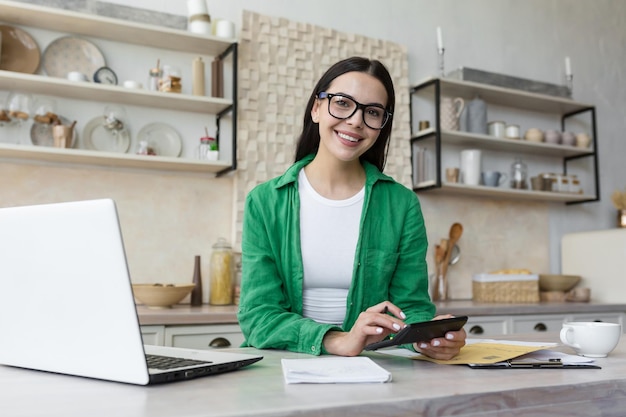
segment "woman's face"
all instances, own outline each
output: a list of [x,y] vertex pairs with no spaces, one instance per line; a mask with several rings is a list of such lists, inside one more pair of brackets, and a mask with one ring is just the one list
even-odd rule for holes
[[[318,153],[326,154],[344,162],[351,162],[356,160],[375,144],[380,131],[369,127],[364,121],[363,111],[368,112],[366,108],[360,108],[351,116],[345,119],[338,119],[329,113],[329,102],[333,100],[331,111],[337,116],[341,116],[341,106],[349,107],[352,103],[335,98],[316,99],[311,112],[312,120],[319,124],[320,142]],[[384,85],[377,79],[371,75],[361,72],[348,72],[334,79],[325,92],[331,94],[339,94],[360,104],[372,105],[377,104],[385,108],[387,104],[387,95]],[[374,111],[367,115],[369,125],[376,125],[371,119],[375,115],[376,107],[371,107]]]

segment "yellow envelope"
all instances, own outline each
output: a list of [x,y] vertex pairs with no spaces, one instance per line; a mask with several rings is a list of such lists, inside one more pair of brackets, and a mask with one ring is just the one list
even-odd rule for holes
[[449,360],[440,360],[421,355],[414,356],[413,359],[425,360],[439,364],[491,364],[504,361],[532,352],[544,349],[554,348],[554,344],[548,344],[544,346],[536,345],[524,345],[506,344],[487,342],[477,342],[463,347],[458,355]]

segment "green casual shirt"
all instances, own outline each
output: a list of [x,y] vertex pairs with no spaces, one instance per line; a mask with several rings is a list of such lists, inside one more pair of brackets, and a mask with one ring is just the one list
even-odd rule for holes
[[242,346],[279,349],[321,355],[323,337],[330,330],[349,331],[363,310],[388,299],[407,315],[405,322],[409,323],[433,319],[435,308],[428,295],[427,265],[425,259],[428,244],[420,205],[415,193],[383,174],[373,164],[363,163],[366,174],[365,193],[351,286],[348,293],[346,317],[341,327],[318,323],[311,319],[303,317],[303,267],[300,243],[298,172],[313,159],[312,155],[295,163],[283,175],[255,187],[247,196],[244,213],[242,244],[242,279],[238,320],[246,340]]

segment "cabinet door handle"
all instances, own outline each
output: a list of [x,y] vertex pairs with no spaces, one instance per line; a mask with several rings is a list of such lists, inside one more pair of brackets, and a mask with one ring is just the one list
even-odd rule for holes
[[472,334],[477,335],[482,334],[484,333],[484,329],[481,327],[483,326],[475,325],[470,328],[469,333]]
[[541,323],[537,323],[534,327],[534,330],[538,332],[542,332],[547,331],[547,326],[543,323],[539,322]]
[[209,347],[214,348],[223,348],[230,347],[231,345],[230,341],[227,339],[223,337],[218,337],[214,339],[209,343]]

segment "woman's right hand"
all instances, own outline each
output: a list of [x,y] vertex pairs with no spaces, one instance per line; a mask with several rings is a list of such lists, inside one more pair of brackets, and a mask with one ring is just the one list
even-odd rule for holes
[[401,309],[388,301],[384,301],[367,309],[366,311],[362,312],[349,332],[330,331],[325,336],[323,340],[323,344],[326,351],[331,354],[343,356],[355,356],[360,354],[363,350],[365,346],[382,340],[392,333],[396,333],[407,325],[403,321],[406,317]]

